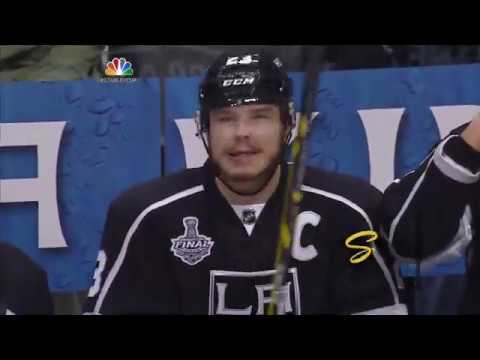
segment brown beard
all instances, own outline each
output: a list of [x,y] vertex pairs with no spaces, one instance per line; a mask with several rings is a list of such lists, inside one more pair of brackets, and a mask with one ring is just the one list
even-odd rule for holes
[[234,182],[239,182],[251,179],[242,179],[240,176],[236,179],[227,179],[221,169],[217,161],[210,157],[211,162],[214,172],[215,176],[232,192],[242,196],[252,196],[257,194],[263,190],[269,183],[275,173],[278,166],[282,161],[284,159],[286,150],[286,146],[282,138],[279,145],[279,150],[276,157],[272,160],[269,164],[256,178],[263,179],[256,188],[252,190],[247,191],[243,191],[235,187]]

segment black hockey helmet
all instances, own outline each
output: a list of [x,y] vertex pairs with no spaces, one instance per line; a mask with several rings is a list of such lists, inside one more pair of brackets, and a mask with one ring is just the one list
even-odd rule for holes
[[293,113],[292,92],[292,83],[280,60],[268,52],[262,51],[256,53],[240,54],[223,54],[210,66],[200,86],[199,96],[200,112],[200,132],[208,131],[210,110],[227,106],[235,106],[260,103],[279,105],[282,115],[282,119],[286,119],[287,125],[291,125]]

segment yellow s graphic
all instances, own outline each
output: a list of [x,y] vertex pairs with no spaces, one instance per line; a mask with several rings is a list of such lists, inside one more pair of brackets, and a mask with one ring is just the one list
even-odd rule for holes
[[350,243],[359,238],[370,237],[365,241],[368,243],[372,242],[378,239],[378,235],[377,232],[369,230],[370,231],[362,231],[354,234],[350,236],[346,239],[345,244],[348,248],[361,250],[355,254],[349,259],[352,264],[357,264],[364,261],[373,253],[375,249],[369,246],[363,245],[355,245]]

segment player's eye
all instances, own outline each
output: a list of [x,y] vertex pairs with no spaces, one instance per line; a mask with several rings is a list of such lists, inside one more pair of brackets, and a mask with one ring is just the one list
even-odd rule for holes
[[258,113],[254,114],[253,118],[256,119],[265,119],[269,118],[269,115],[266,113]]
[[216,122],[217,121],[221,123],[228,123],[232,121],[233,119],[233,117],[229,116],[220,116],[216,118]]

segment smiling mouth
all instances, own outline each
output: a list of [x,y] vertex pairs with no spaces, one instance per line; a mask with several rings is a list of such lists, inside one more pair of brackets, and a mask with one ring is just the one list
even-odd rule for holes
[[259,152],[255,151],[240,151],[242,152],[237,152],[229,153],[229,157],[230,156],[235,159],[245,158],[256,155]]

